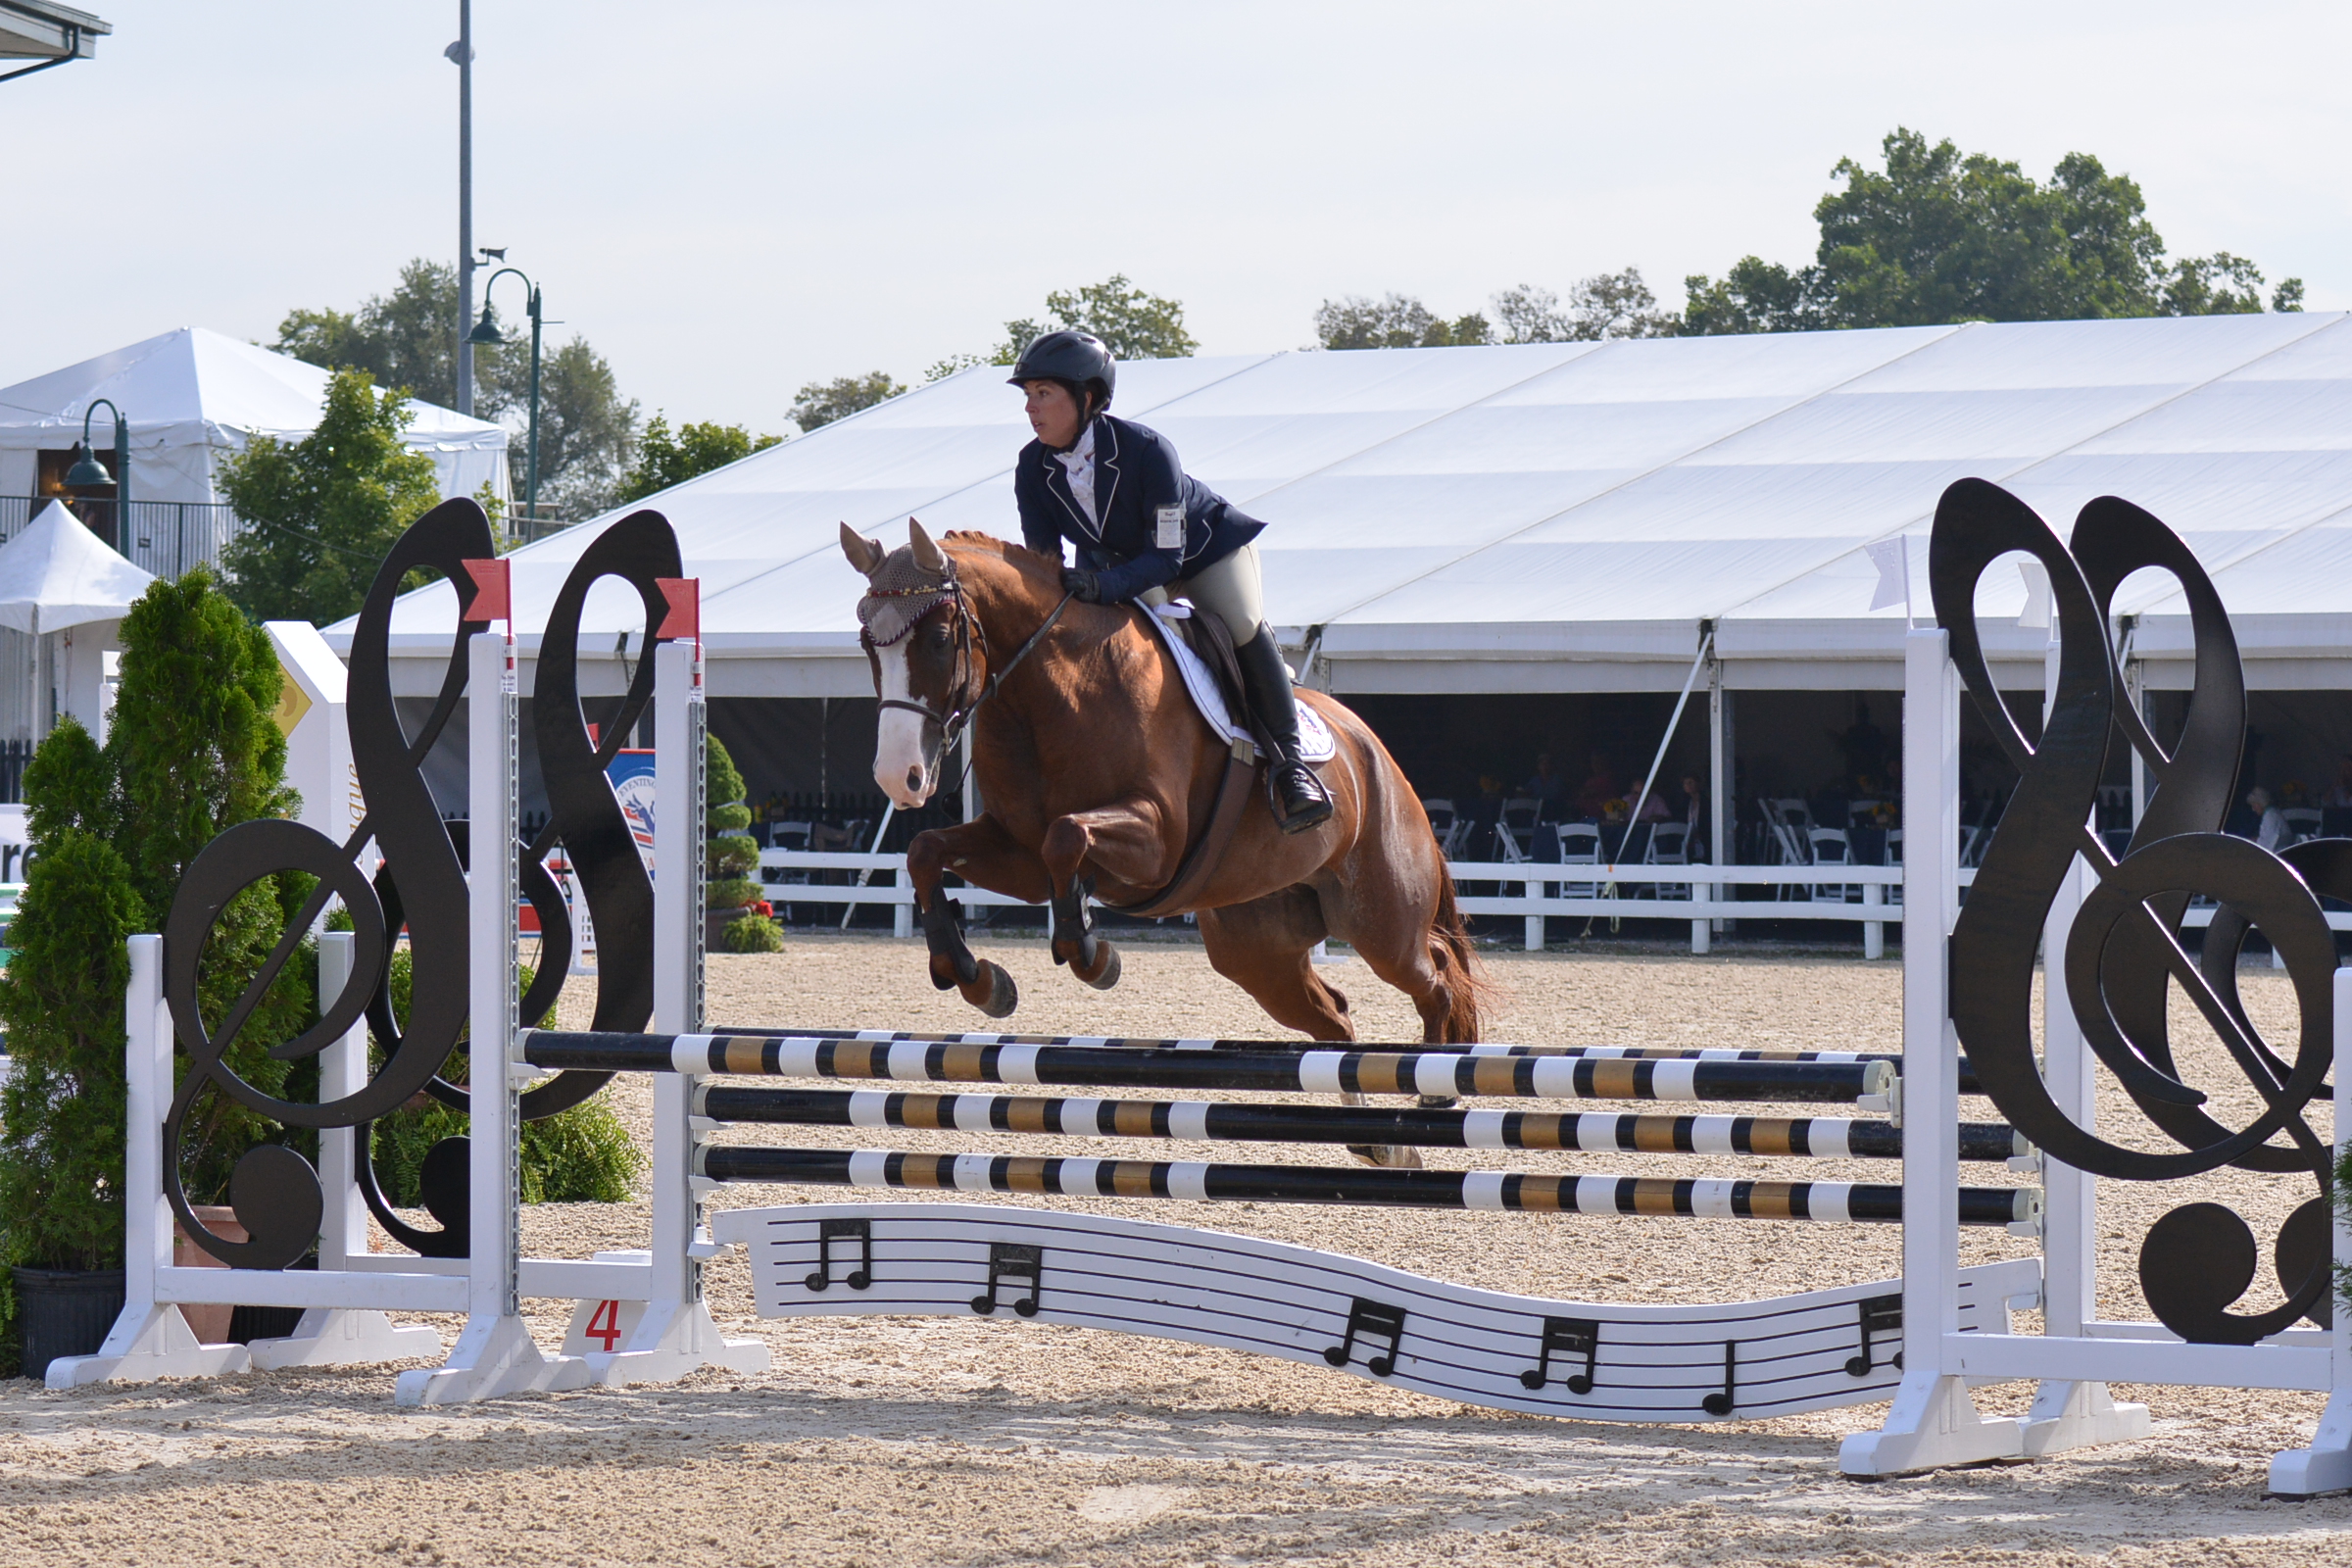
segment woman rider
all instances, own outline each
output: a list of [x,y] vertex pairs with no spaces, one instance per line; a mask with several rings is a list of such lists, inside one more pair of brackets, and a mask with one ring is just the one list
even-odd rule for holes
[[1102,341],[1085,332],[1062,330],[1042,335],[1025,350],[1008,380],[1026,391],[1026,413],[1036,436],[1015,462],[1015,494],[1026,546],[1059,563],[1065,538],[1075,547],[1077,564],[1061,570],[1063,588],[1085,603],[1127,604],[1159,589],[1220,618],[1234,643],[1250,710],[1273,748],[1268,780],[1282,831],[1299,832],[1330,818],[1333,808],[1325,788],[1298,756],[1298,718],[1289,670],[1263,612],[1259,563],[1252,539],[1265,527],[1182,471],[1172,444],[1145,426],[1106,415],[1115,385],[1115,362]]

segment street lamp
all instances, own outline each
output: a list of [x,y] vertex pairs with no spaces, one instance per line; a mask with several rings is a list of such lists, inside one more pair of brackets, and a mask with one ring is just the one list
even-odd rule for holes
[[[127,422],[119,408],[109,398],[93,399],[86,412],[82,436],[74,451],[74,461],[63,481],[68,489],[83,489],[111,485],[116,487],[114,542],[119,551],[129,499],[129,452]],[[122,470],[119,479],[95,457],[90,438],[91,420],[99,404],[105,405],[114,416],[116,459]]]
[[519,269],[505,267],[496,271],[484,285],[482,317],[465,340],[472,346],[502,346],[509,341],[494,322],[490,298],[496,282],[510,272],[521,279],[527,291],[526,312],[531,323],[528,449],[524,510],[529,522],[528,536],[535,537],[538,517],[536,502],[539,455],[542,303],[540,288]]

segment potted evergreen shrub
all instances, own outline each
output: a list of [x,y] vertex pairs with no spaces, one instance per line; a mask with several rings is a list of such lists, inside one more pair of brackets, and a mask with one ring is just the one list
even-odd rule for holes
[[750,827],[753,812],[745,802],[746,784],[722,743],[712,734],[706,741],[707,912],[706,949],[741,953],[772,952],[781,949],[781,934],[764,909],[763,894],[757,876],[759,845],[744,829]]
[[[162,929],[181,869],[206,843],[234,822],[290,811],[295,802],[283,783],[284,738],[271,717],[282,676],[269,642],[200,570],[149,588],[122,621],[122,672],[110,735],[103,750],[77,722],[63,719],[38,751],[24,777],[29,832],[39,851],[10,935],[15,956],[0,977],[0,1016],[21,1063],[0,1107],[0,1241],[11,1268],[0,1344],[17,1347],[25,1370],[37,1376],[51,1356],[94,1351],[112,1316],[91,1302],[111,1274],[119,1307],[122,1235],[124,937]],[[261,881],[231,902],[209,939],[199,1006],[218,1020],[258,969],[307,887],[293,877]],[[292,1065],[269,1054],[314,1013],[315,954],[287,966],[227,1053],[238,1075],[275,1095],[302,1092]],[[237,1159],[254,1145],[286,1133],[220,1095],[209,1096],[190,1114],[181,1177],[192,1201],[220,1202]],[[81,1325],[83,1343],[59,1343],[67,1323]],[[82,1303],[54,1317],[49,1303],[69,1297]]]

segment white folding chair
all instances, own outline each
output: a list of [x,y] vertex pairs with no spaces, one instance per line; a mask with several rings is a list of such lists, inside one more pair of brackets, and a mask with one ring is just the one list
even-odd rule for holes
[[1421,802],[1429,818],[1443,857],[1451,859],[1458,858],[1462,839],[1468,830],[1468,823],[1457,814],[1452,799],[1433,798]]
[[[1685,865],[1689,863],[1687,852],[1690,833],[1688,824],[1667,822],[1654,825],[1644,852],[1643,863],[1655,865]],[[1650,896],[1659,899],[1688,900],[1690,896],[1690,884],[1650,884]]]
[[[1565,823],[1558,826],[1560,863],[1571,865],[1595,865],[1599,862],[1601,841],[1599,828],[1592,823]],[[1596,896],[1596,883],[1562,884],[1562,896],[1568,898],[1592,898]]]
[[2281,849],[2305,839],[2321,836],[2323,812],[2316,808],[2284,808],[2280,812],[2288,830],[2288,836],[2279,844]]
[[1541,802],[1535,798],[1519,797],[1505,799],[1497,819],[1495,837],[1501,859],[1508,864],[1530,859]]
[[[1806,836],[1813,862],[1816,866],[1852,864],[1850,841],[1845,830],[1818,828],[1810,829]],[[1860,892],[1858,887],[1831,883],[1813,885],[1810,892],[1814,900],[1824,902],[1859,902]]]
[[[1761,796],[1757,801],[1768,831],[1768,845],[1772,856],[1770,863],[1778,865],[1801,865],[1809,863],[1810,858],[1795,830],[1782,815],[1779,803]],[[1807,895],[1800,885],[1783,883],[1776,886],[1775,899],[1782,901],[1801,899]]]
[[[1903,863],[1903,830],[1898,828],[1888,830],[1886,843],[1885,863],[1891,867],[1900,867]],[[1887,890],[1887,903],[1899,906],[1903,901],[1903,887],[1899,882],[1889,886]]]

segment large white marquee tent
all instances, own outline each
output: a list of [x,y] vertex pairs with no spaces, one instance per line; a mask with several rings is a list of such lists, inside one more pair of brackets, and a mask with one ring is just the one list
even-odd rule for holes
[[[2083,501],[2112,492],[2144,505],[2180,531],[2212,571],[2235,618],[2256,687],[2352,689],[2352,324],[2342,313],[2011,324],[1480,348],[1238,356],[1123,365],[1116,410],[1172,437],[1189,470],[1271,525],[1262,540],[1271,609],[1290,646],[1314,649],[1317,677],[1344,693],[1673,691],[1684,683],[1708,624],[1727,689],[1898,687],[1903,604],[1872,610],[1883,577],[1870,547],[1904,540],[1917,612],[1926,616],[1925,537],[1938,493],[1964,474],[2006,484],[2066,532]],[[681,533],[689,573],[701,577],[714,696],[870,696],[852,610],[859,586],[835,543],[840,521],[896,542],[911,514],[933,528],[982,528],[1017,538],[1009,469],[1027,429],[1000,369],[970,369],[655,497]],[[2169,578],[2127,583],[2117,609],[2140,617],[2133,648],[2150,686],[2186,685],[2186,620]],[[449,588],[438,584],[404,600],[395,628],[403,691],[429,692],[455,617]],[[518,623],[535,624],[601,518],[527,547],[514,558]],[[2023,576],[1995,570],[1980,608],[2010,620],[1993,643],[2023,685],[2038,686],[2043,631],[2014,623],[2028,597]],[[635,601],[615,590],[592,598],[584,642],[593,658],[640,627]]]
[[[203,328],[183,327],[0,389],[0,496],[23,497],[36,494],[38,453],[70,449],[81,439],[84,417],[98,398],[112,400],[129,422],[133,502],[219,503],[215,464],[222,456],[242,451],[256,435],[297,440],[317,427],[330,373],[319,368]],[[403,439],[411,449],[433,457],[443,496],[474,494],[487,482],[503,500],[510,492],[504,428],[434,406],[411,402],[415,417]],[[90,426],[94,446],[112,448],[113,419],[102,411]]]

